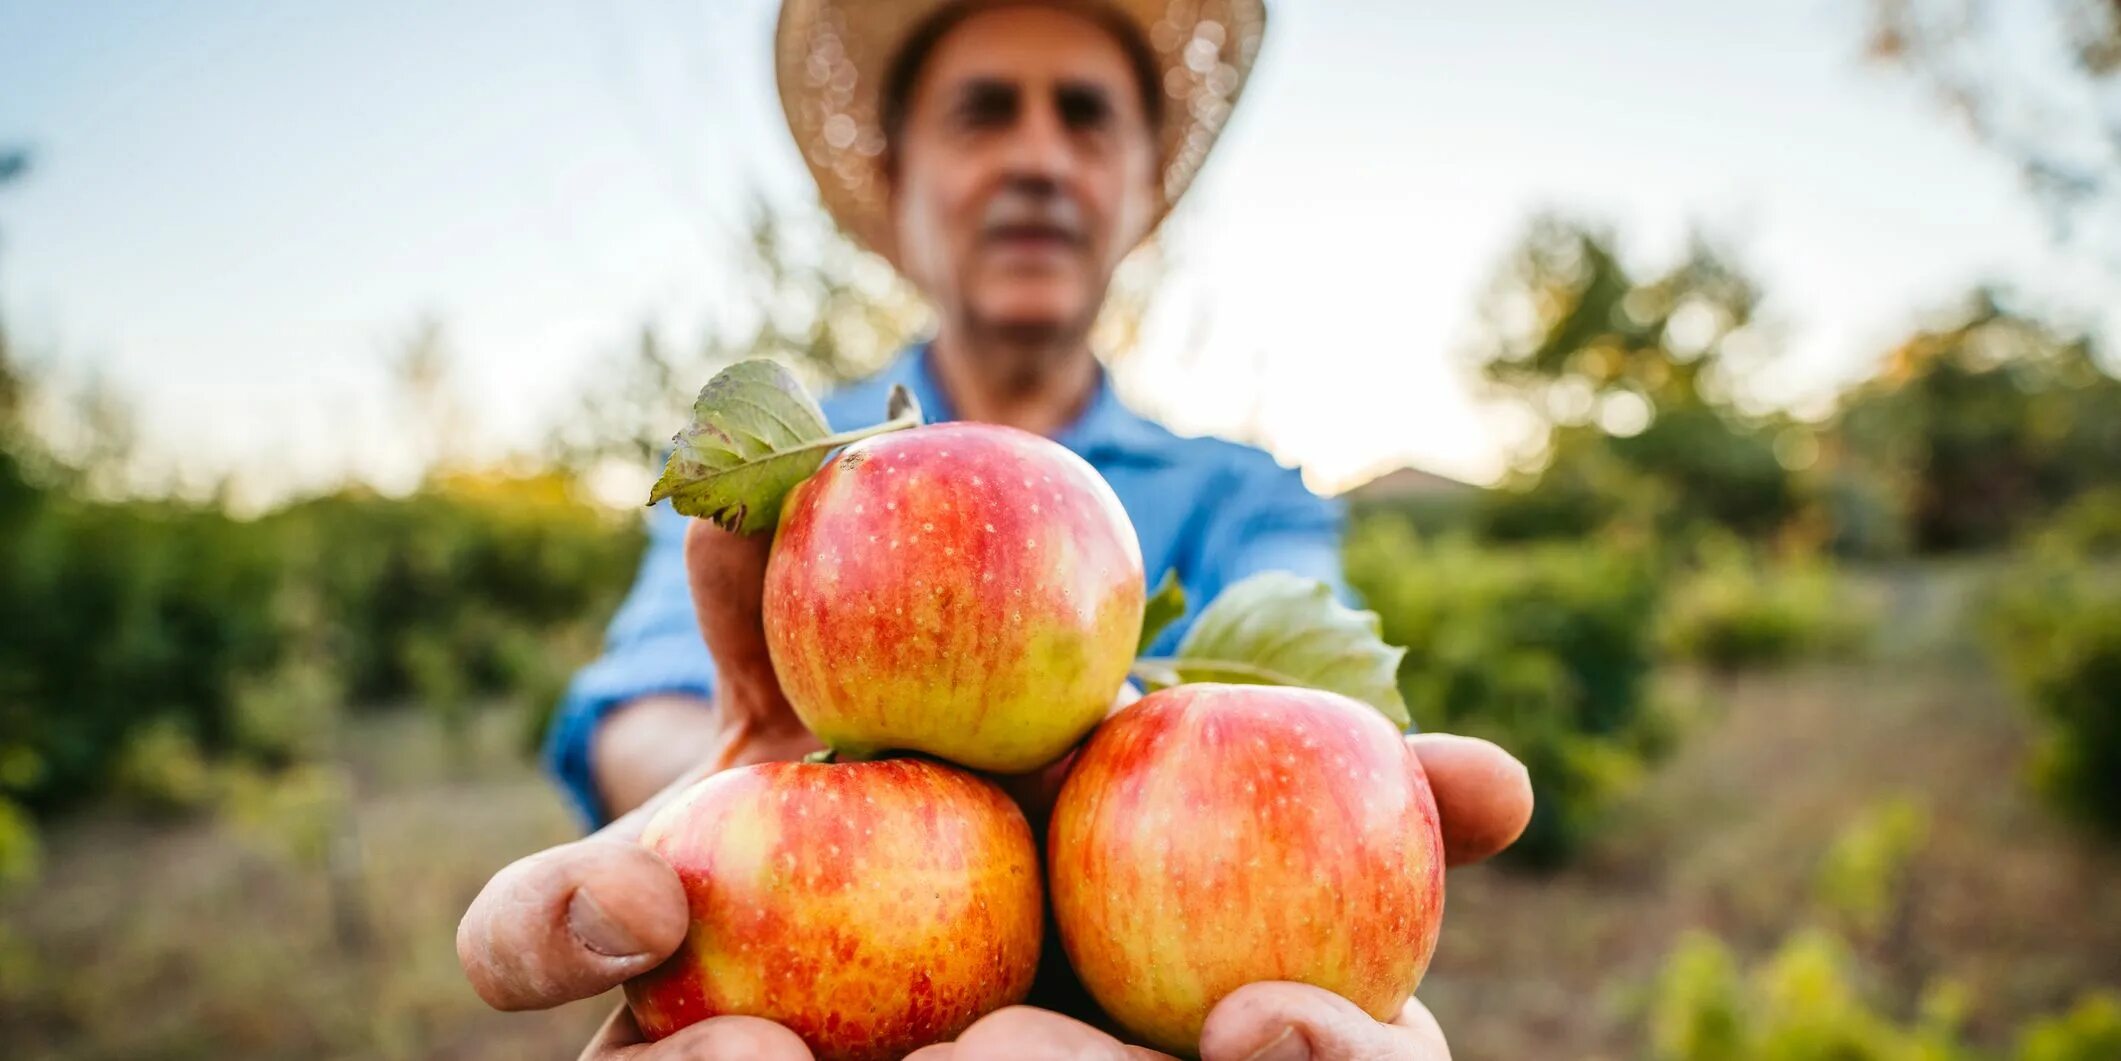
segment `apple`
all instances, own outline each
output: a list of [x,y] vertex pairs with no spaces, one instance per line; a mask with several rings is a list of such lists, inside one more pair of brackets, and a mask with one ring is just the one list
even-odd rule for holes
[[783,507],[765,578],[763,624],[773,667],[796,714],[823,742],[850,758],[890,749],[915,750],[983,771],[1023,774],[1055,762],[1103,718],[1135,657],[1145,597],[1141,555],[1132,524],[1109,487],[1087,463],[1056,443],[1028,432],[989,424],[947,423],[874,437],[851,445],[791,493]]
[[769,1018],[795,1031],[822,1061],[898,1058],[926,1044],[950,1039],[980,1017],[1027,996],[1038,964],[1043,921],[1037,848],[1017,806],[993,783],[948,766],[912,758],[858,763],[770,763],[720,772],[685,790],[651,819],[640,842],[675,867],[689,901],[691,927],[677,952],[657,968],[625,984],[625,993],[643,1033],[653,1041],[710,1016],[736,1014]]
[[1422,766],[1399,732],[1373,708],[1335,693],[1285,687],[1193,683],[1160,690],[1117,712],[1083,747],[1061,789],[1049,827],[1048,868],[1053,910],[1065,952],[1087,990],[1115,1021],[1153,1046],[1187,1055],[1197,1050],[1204,1017],[1223,996],[1250,982],[1280,980],[1309,983],[1343,996],[1380,1021],[1392,1019],[1414,991],[1434,951],[1443,909],[1444,857],[1436,807]]

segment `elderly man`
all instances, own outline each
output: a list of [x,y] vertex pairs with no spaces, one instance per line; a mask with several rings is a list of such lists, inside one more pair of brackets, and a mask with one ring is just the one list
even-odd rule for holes
[[[1265,20],[1258,0],[1003,0],[786,0],[776,46],[783,104],[828,208],[846,231],[900,268],[936,305],[938,329],[880,374],[824,402],[837,428],[874,420],[892,383],[907,384],[933,418],[998,422],[1052,436],[1107,477],[1135,525],[1151,580],[1172,569],[1197,603],[1256,571],[1283,568],[1338,584],[1338,513],[1260,451],[1219,441],[1181,439],[1126,409],[1112,393],[1087,341],[1115,266],[1154,229],[1194,175],[1246,79]],[[547,747],[551,766],[599,833],[520,861],[498,874],[467,913],[457,941],[466,973],[482,996],[499,1008],[539,1008],[592,996],[654,966],[682,941],[687,908],[674,871],[631,841],[660,791],[717,769],[798,756],[817,747],[784,700],[764,649],[759,608],[766,546],[660,510],[639,578],[612,627],[605,655],[576,678]],[[1235,992],[1212,1013],[1199,1048],[1204,1058],[1444,1058],[1444,1038],[1418,1002],[1382,1025],[1343,1000],[1305,985],[1264,983]],[[1452,863],[1481,859],[1513,841],[1529,814],[1530,794],[1519,764],[1486,742],[1432,735],[1411,737],[1435,788]],[[1156,1057],[1060,1013],[1020,1006],[990,1016],[923,1058]],[[583,1057],[807,1059],[794,1034],[757,1018],[718,1017],[646,1046],[622,1006]],[[1018,785],[1036,815],[1039,783]]]

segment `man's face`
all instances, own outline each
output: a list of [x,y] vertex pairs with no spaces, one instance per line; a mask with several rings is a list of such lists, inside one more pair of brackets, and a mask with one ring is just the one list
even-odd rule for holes
[[1104,27],[1078,14],[1051,7],[1018,4],[977,12],[952,27],[926,57],[912,87],[896,152],[893,202],[901,266],[951,316],[985,326],[1029,331],[1083,329],[1093,321],[1114,268],[1143,232],[1152,211],[1155,152],[1135,73],[1125,50]]

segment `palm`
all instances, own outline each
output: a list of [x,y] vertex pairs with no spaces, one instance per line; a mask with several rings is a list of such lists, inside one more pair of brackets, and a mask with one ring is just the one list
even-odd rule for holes
[[710,773],[761,763],[794,761],[823,748],[822,742],[806,729],[766,728],[748,721],[737,721],[724,728],[720,743],[710,760]]

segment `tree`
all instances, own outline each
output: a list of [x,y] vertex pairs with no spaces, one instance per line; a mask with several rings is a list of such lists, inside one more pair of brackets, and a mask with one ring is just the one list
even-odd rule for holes
[[1979,291],[1950,321],[1912,335],[1888,353],[1875,377],[1845,395],[1828,449],[1835,474],[1869,480],[1904,514],[1908,539],[1917,550],[1938,551],[1999,545],[2096,485],[2121,481],[2121,381],[2103,371],[2094,340],[2016,312],[1994,291]]
[[820,210],[801,215],[778,213],[761,200],[754,204],[738,274],[744,280],[735,303],[748,308],[749,319],[711,329],[696,343],[677,342],[653,327],[643,327],[618,366],[600,366],[575,413],[554,431],[554,446],[565,462],[577,465],[615,460],[644,468],[659,460],[673,430],[684,423],[691,397],[718,369],[748,357],[774,357],[786,361],[813,387],[857,378],[879,368],[925,321],[926,311],[914,291],[883,262],[861,250],[833,228]]
[[1760,296],[1757,285],[1718,248],[1697,236],[1679,261],[1651,277],[1639,278],[1619,259],[1610,231],[1549,215],[1538,219],[1500,273],[1482,307],[1483,328],[1471,354],[1496,391],[1528,413],[1538,430],[1520,458],[1517,482],[1490,500],[1484,526],[1494,536],[1514,538],[1580,534],[1625,516],[1719,524],[1756,537],[1771,532],[1790,516],[1796,500],[1785,460],[1793,457],[1780,433],[1795,428],[1782,417],[1749,415],[1738,404],[1748,373],[1770,347],[1754,315]]
[[[929,309],[919,293],[883,259],[867,252],[840,233],[821,209],[785,210],[757,198],[738,255],[737,318],[715,324],[696,342],[672,337],[652,326],[642,326],[616,364],[601,364],[574,411],[551,434],[552,448],[561,462],[576,467],[612,461],[638,468],[659,463],[673,431],[685,422],[692,397],[716,371],[741,359],[769,356],[786,362],[814,389],[857,379],[879,370],[929,322]],[[1113,280],[1090,342],[1116,364],[1140,341],[1144,317],[1168,270],[1162,246],[1129,258]]]
[[[23,422],[29,395],[29,381],[15,352],[4,315],[0,315],[0,533],[4,533],[36,499],[26,465],[33,463],[34,455],[28,452],[29,440]],[[17,178],[27,169],[28,154],[18,149],[0,148],[0,189]],[[0,252],[5,250],[4,238],[0,238]]]
[[2047,210],[2057,236],[2089,242],[2111,267],[2121,271],[2121,75],[2121,0],[2056,0],[2011,4],[1996,0],[1872,0],[1869,51],[1874,58],[1901,66],[1929,84],[1944,105],[1982,141],[2014,161],[2030,189]]

